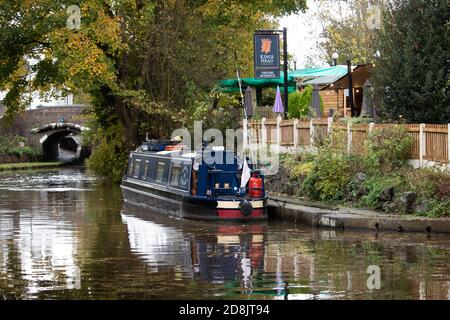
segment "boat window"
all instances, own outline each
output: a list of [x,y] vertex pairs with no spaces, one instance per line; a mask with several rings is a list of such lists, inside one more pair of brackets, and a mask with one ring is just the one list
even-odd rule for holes
[[133,172],[133,161],[132,158],[129,162],[128,175],[129,176],[131,177]]
[[164,162],[158,162],[157,170],[156,181],[156,182],[161,183],[163,179],[164,174],[165,164]]
[[149,165],[149,161],[147,159],[144,164],[144,170],[143,174],[141,178],[141,180],[147,180],[148,169]]
[[171,180],[170,184],[175,187],[179,186],[179,184],[181,173],[181,165],[177,164],[173,164],[172,167],[171,176]]
[[140,165],[141,161],[140,159],[136,159],[134,162],[134,171],[133,178],[137,178],[139,177]]

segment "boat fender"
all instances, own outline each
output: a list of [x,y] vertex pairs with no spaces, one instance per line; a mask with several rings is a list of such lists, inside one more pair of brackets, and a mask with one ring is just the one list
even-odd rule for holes
[[253,208],[252,204],[249,201],[245,200],[241,200],[239,204],[239,208],[241,212],[244,216],[248,216],[252,213],[253,209]]

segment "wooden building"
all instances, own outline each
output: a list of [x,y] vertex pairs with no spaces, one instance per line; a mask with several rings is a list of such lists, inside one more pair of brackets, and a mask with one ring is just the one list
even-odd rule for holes
[[[308,85],[312,85],[317,84],[319,87],[319,92],[324,105],[324,116],[327,117],[335,113],[337,113],[340,117],[347,116],[351,117],[350,102],[348,87],[348,76],[346,74],[339,76],[322,76],[310,78],[297,78],[297,86],[300,91],[304,89]],[[352,74],[353,90],[354,102],[357,115],[359,115],[361,111],[364,87],[366,80],[368,79],[373,68],[373,64],[364,64],[353,67]]]
[[[288,74],[288,89],[290,93],[296,90],[302,90],[308,85],[318,85],[324,106],[324,118],[336,113],[341,117],[346,116],[351,116],[348,89],[348,84],[347,75],[348,71],[347,66],[337,65],[337,66],[314,68],[307,68],[290,71]],[[270,87],[273,91],[278,85],[283,91],[283,79],[266,79],[242,78],[241,83],[243,90],[250,88],[251,92],[254,116],[261,118],[275,118],[276,116],[272,111],[273,105],[262,104],[262,91]],[[357,116],[360,114],[362,104],[364,85],[365,81],[368,79],[373,68],[373,64],[365,64],[352,67],[353,90],[354,102]],[[236,78],[219,81],[219,87],[224,92],[235,93],[239,92],[239,84]]]

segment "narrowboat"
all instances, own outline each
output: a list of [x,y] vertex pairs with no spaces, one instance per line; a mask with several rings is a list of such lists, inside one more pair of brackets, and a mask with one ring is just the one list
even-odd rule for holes
[[233,152],[220,147],[205,147],[205,143],[198,152],[188,152],[175,141],[151,140],[144,143],[129,155],[128,167],[121,184],[124,201],[129,204],[155,209],[161,212],[185,218],[199,220],[261,221],[267,219],[267,198],[264,187],[264,175],[245,159],[243,161]]

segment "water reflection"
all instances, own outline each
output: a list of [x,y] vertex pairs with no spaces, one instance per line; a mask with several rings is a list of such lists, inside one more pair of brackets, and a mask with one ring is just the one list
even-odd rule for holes
[[[192,221],[172,218],[163,214],[134,207],[123,207],[120,190],[116,185],[105,184],[80,169],[68,168],[53,171],[6,174],[0,174],[0,299],[30,298],[111,299],[183,299],[215,298],[255,299],[450,299],[450,236],[441,235],[401,234],[327,230],[320,230],[274,221],[242,225]],[[379,265],[381,270],[381,290],[367,289],[367,268],[371,265]]]
[[192,268],[190,245],[189,241],[184,241],[182,232],[170,227],[165,227],[149,221],[145,221],[130,215],[122,214],[122,219],[127,225],[130,248],[132,253],[140,256],[147,264],[153,268],[152,271],[158,272],[158,267],[179,265],[181,270],[191,274]]
[[[266,223],[254,223],[245,225],[227,224],[223,225],[207,222],[196,222],[177,219],[144,209],[127,206],[122,215],[122,220],[126,223],[129,235],[130,247],[133,253],[139,256],[156,272],[162,267],[175,265],[184,276],[200,281],[218,284],[226,283],[235,287],[240,282],[245,293],[251,293],[252,283],[252,276],[255,270],[262,270],[264,265],[264,238]],[[200,234],[194,231],[200,228],[204,232]]]
[[14,239],[18,248],[20,248],[20,262],[23,279],[28,282],[29,290],[30,295],[39,291],[42,287],[46,287],[46,283],[53,282],[53,287],[58,287],[72,289],[75,281],[76,269],[73,256],[76,251],[76,240],[71,230],[67,228],[67,223],[54,220],[30,217],[29,219],[21,219],[20,223],[17,229],[19,236]]

